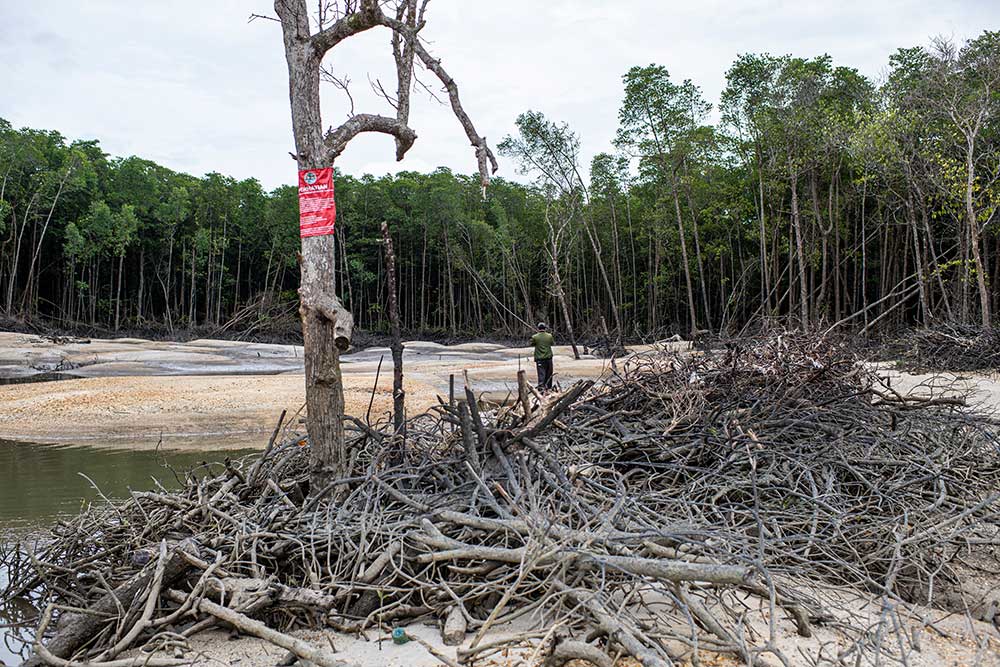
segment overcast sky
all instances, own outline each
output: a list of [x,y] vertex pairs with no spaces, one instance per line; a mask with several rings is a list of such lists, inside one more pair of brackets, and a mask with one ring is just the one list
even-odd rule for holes
[[[868,76],[879,77],[895,48],[927,43],[934,34],[961,40],[1000,26],[1000,1],[822,0],[689,0],[431,0],[424,36],[458,83],[466,109],[493,146],[512,130],[515,116],[526,109],[540,110],[553,119],[567,121],[582,137],[585,159],[611,147],[621,95],[621,76],[631,65],[664,64],[675,80],[692,79],[712,102],[717,102],[728,66],[739,53],[754,52],[808,56],[829,53],[837,64],[855,67]],[[268,188],[295,181],[285,66],[278,24],[247,20],[252,12],[269,13],[269,0],[48,0],[44,2],[0,1],[0,116],[16,125],[58,130],[70,139],[97,139],[112,156],[137,155],[197,176],[213,170],[239,178],[256,177]],[[356,139],[338,161],[338,167],[351,174],[396,172],[401,168],[424,171],[443,165],[467,173],[476,169],[471,147],[449,109],[417,93],[410,121],[419,138],[403,163],[395,163],[392,139],[378,134]],[[350,76],[358,111],[392,113],[371,91],[368,78],[394,82],[387,33],[380,29],[348,40],[327,58],[336,72]],[[344,118],[348,110],[346,99],[329,85],[324,92],[324,121],[328,126]],[[516,177],[513,166],[502,160],[502,176]]]

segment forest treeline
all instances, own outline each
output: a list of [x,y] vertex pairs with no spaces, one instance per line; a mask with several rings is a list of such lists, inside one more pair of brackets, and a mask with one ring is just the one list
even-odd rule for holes
[[[402,326],[408,331],[454,335],[517,334],[541,318],[575,337],[619,330],[626,337],[734,329],[756,318],[773,317],[812,327],[844,322],[859,328],[948,320],[988,325],[1000,304],[992,278],[1000,274],[1000,239],[995,218],[1000,196],[1000,33],[989,32],[960,45],[943,40],[895,52],[878,82],[830,59],[741,55],[726,73],[726,86],[715,110],[694,82],[673,80],[662,65],[634,67],[626,73],[614,154],[600,154],[589,164],[580,164],[580,137],[569,127],[532,110],[517,118],[518,132],[498,145],[527,179],[496,179],[483,194],[478,178],[441,170],[381,177],[337,174],[337,289],[362,329],[385,329],[386,284],[379,224],[388,221],[395,246]],[[297,192],[288,185],[267,192],[255,179],[238,180],[216,173],[194,178],[138,157],[111,158],[93,141],[68,141],[57,132],[16,128],[0,119],[0,313],[14,319],[109,328],[248,330],[294,320],[298,271]]]

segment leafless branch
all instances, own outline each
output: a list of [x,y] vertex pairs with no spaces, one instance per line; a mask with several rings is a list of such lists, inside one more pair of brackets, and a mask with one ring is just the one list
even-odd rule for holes
[[349,88],[351,80],[346,74],[344,77],[337,77],[330,68],[325,67],[321,65],[321,74],[322,80],[330,83],[345,93],[348,98],[350,105],[349,117],[355,115],[355,103]]
[[369,75],[369,83],[374,93],[383,98],[389,105],[398,110],[399,106],[399,101],[387,92],[379,79],[372,80]]
[[410,128],[396,119],[372,114],[356,114],[336,128],[331,128],[325,136],[324,140],[332,159],[338,157],[346,147],[349,141],[362,132],[374,132],[392,135],[397,139],[397,148],[396,159],[401,161],[417,137],[416,133]]

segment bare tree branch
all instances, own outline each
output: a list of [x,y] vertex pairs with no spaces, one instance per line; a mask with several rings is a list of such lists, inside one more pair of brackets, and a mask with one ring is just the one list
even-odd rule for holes
[[372,80],[369,75],[369,82],[372,89],[376,94],[385,99],[387,103],[395,109],[398,109],[399,105],[398,100],[388,93],[379,79]]
[[337,88],[343,91],[349,100],[350,106],[350,110],[347,116],[351,117],[355,115],[355,102],[349,88],[351,81],[348,76],[338,77],[333,73],[332,69],[320,66],[322,80],[332,84]]
[[487,144],[486,137],[478,135],[471,119],[465,111],[461,103],[457,85],[454,80],[441,65],[440,60],[432,57],[418,40],[413,40],[414,51],[426,67],[438,77],[447,90],[453,111],[466,133],[475,150],[483,189],[489,184],[491,173],[495,173],[499,168],[494,154]]
[[416,71],[414,71],[413,79],[416,84],[427,93],[428,97],[435,102],[439,104],[445,103],[438,97],[437,93],[417,75]]
[[[414,55],[413,44],[416,40],[417,31],[422,27],[422,23],[418,25],[417,6],[417,0],[405,0],[397,6],[396,20],[406,25],[409,29],[404,32],[393,29],[391,43],[397,74],[397,102],[395,106],[397,113],[397,120],[405,126],[408,122],[413,75],[413,65]],[[398,156],[401,149],[401,141],[397,138],[396,143]],[[425,0],[421,13],[426,4]]]
[[317,55],[321,57],[343,40],[381,24],[384,16],[376,0],[361,0],[360,5],[355,11],[346,15],[327,28],[313,35],[310,39]]
[[349,141],[362,132],[375,132],[387,134],[394,136],[397,142],[397,150],[396,157],[397,161],[402,160],[405,154],[413,144],[417,137],[416,133],[410,128],[396,119],[384,116],[372,114],[358,114],[353,116],[338,127],[327,132],[324,139],[327,148],[331,155],[331,161],[340,155],[346,147]]
[[[497,172],[498,164],[484,137],[479,135],[461,103],[456,82],[420,42],[418,34],[425,24],[424,16],[429,0],[400,0],[395,9],[395,17],[384,14],[379,0],[359,0],[332,11],[334,16],[341,16],[333,24],[310,36],[309,20],[302,3],[285,0],[275,0],[275,11],[284,23],[291,23],[295,31],[285,29],[286,42],[291,38],[309,43],[314,58],[321,61],[324,54],[345,39],[379,25],[392,29],[392,47],[397,69],[396,119],[370,114],[354,115],[352,98],[351,118],[338,128],[328,131],[324,139],[330,162],[342,153],[348,141],[360,133],[369,131],[390,134],[396,138],[396,158],[400,161],[416,139],[416,134],[408,125],[414,58],[418,57],[425,67],[436,75],[448,93],[452,109],[474,148],[483,188],[489,184],[491,174]],[[327,78],[346,92],[346,82],[327,73]],[[323,13],[325,19],[331,12],[328,6]],[[389,95],[382,89],[383,96],[392,103]]]
[[266,20],[280,23],[280,19],[273,16],[264,15],[255,13],[252,13],[248,19],[248,24],[258,19],[262,20]]

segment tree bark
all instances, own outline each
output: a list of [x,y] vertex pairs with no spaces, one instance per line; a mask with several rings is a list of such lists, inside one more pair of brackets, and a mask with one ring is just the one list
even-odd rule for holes
[[390,322],[391,342],[390,346],[393,362],[393,396],[394,432],[401,442],[405,442],[406,437],[405,414],[405,391],[403,387],[403,351],[404,347],[401,341],[400,324],[396,292],[395,259],[392,240],[387,223],[382,221],[381,230],[385,246],[385,256],[387,276],[389,318]]
[[673,174],[673,198],[675,207],[684,274],[688,307],[690,320],[690,331],[693,338],[697,330],[697,322],[694,296],[685,236],[686,236],[680,207],[677,189],[677,181],[676,174]]
[[802,229],[797,186],[798,175],[793,169],[790,174],[791,190],[792,223],[795,236],[796,257],[798,261],[800,309],[801,326],[806,329],[810,327],[809,314],[809,297],[806,273],[806,266],[803,235]]
[[[349,346],[353,320],[332,290],[334,282],[334,238],[328,235],[302,238],[300,261],[301,279],[299,291],[305,358],[306,403],[307,407],[306,425],[311,447],[311,488],[318,490],[328,478],[347,475],[348,457],[345,444],[343,419],[344,401],[338,354]],[[332,165],[323,141],[319,91],[321,55],[310,40],[310,29],[305,0],[276,0],[274,9],[281,19],[289,78],[290,103],[298,169],[323,168]]]
[[982,259],[981,253],[979,228],[974,203],[975,180],[974,141],[970,138],[968,142],[966,157],[966,167],[965,210],[969,233],[969,243],[976,273],[976,280],[980,301],[980,308],[981,322],[984,329],[991,326],[991,303],[986,281],[986,266]]

